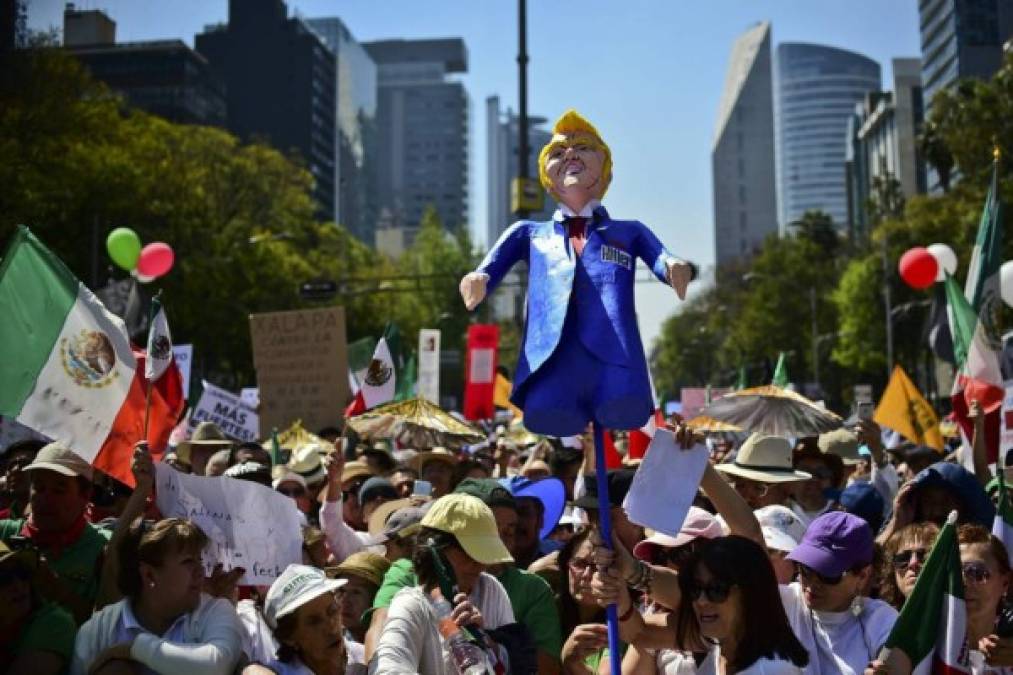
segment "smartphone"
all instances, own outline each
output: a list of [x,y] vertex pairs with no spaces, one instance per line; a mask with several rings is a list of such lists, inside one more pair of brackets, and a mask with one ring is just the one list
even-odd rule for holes
[[871,420],[874,413],[874,405],[870,402],[861,402],[856,405],[856,416],[862,420]]
[[431,482],[423,480],[415,480],[413,484],[412,496],[431,497],[432,495],[432,486]]

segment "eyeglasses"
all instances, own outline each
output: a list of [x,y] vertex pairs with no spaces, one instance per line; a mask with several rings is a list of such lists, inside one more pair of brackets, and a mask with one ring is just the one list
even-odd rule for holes
[[585,573],[588,569],[592,569],[594,566],[593,560],[589,559],[571,559],[568,564],[571,571],[578,575]]
[[754,491],[757,497],[765,497],[769,491],[771,486],[770,484],[746,479],[738,479],[731,482],[732,488],[740,492],[744,489]]
[[922,548],[900,551],[892,556],[892,563],[895,569],[900,570],[907,569],[916,558],[919,562],[924,563],[927,558],[928,551]]
[[826,576],[804,565],[796,565],[799,576],[810,581],[815,580],[823,585],[830,586],[834,586],[842,582],[845,572],[835,576]]
[[702,597],[706,597],[707,601],[716,604],[724,603],[728,599],[732,586],[729,584],[717,582],[712,582],[711,584],[703,585],[694,583],[687,591],[691,601],[699,601]]
[[965,582],[976,584],[984,584],[990,579],[991,573],[986,565],[980,562],[969,562],[962,565],[962,571]]

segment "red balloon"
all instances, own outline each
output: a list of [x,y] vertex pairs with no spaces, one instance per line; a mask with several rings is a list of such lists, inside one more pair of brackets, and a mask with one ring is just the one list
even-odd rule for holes
[[139,275],[147,277],[159,277],[169,272],[174,264],[174,253],[171,247],[163,242],[155,242],[147,245],[141,250],[136,269]]
[[938,272],[938,261],[926,247],[914,247],[903,254],[899,262],[899,272],[902,279],[912,288],[921,290],[930,287],[935,282]]

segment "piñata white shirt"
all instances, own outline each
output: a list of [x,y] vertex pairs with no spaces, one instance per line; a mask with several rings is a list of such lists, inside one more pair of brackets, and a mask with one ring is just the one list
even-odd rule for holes
[[[761,658],[743,670],[735,671],[734,675],[800,675],[803,671],[791,662],[783,659],[775,659]],[[697,675],[718,675],[719,672],[717,668],[720,658],[720,646],[715,645],[696,671]],[[732,671],[726,671],[725,675],[733,675]]]
[[790,624],[799,640],[810,654],[810,664],[800,671],[806,675],[861,675],[868,663],[874,659],[885,641],[897,618],[897,610],[881,600],[863,598],[862,612],[857,616],[850,611],[838,612],[825,612],[812,610],[805,602],[802,587],[798,582],[780,586],[782,602]]

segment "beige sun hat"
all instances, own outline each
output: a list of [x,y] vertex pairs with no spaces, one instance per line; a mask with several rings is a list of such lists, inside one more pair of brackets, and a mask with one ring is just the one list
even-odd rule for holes
[[764,483],[778,483],[811,479],[811,474],[793,469],[792,454],[792,446],[787,439],[777,436],[770,436],[753,433],[741,446],[734,462],[715,465],[715,468],[721,472]]
[[455,467],[458,461],[457,455],[443,447],[436,446],[430,451],[421,452],[411,459],[410,466],[417,472],[421,474],[422,468],[431,461],[438,461],[443,462]]
[[862,459],[858,452],[860,443],[857,434],[845,428],[841,428],[818,435],[818,447],[822,452],[839,456],[845,465],[857,465]]
[[224,449],[232,448],[233,442],[224,433],[218,425],[210,421],[200,423],[195,429],[190,439],[182,441],[177,445],[176,450],[177,457],[184,462],[191,463],[191,451],[194,446],[209,446]]

